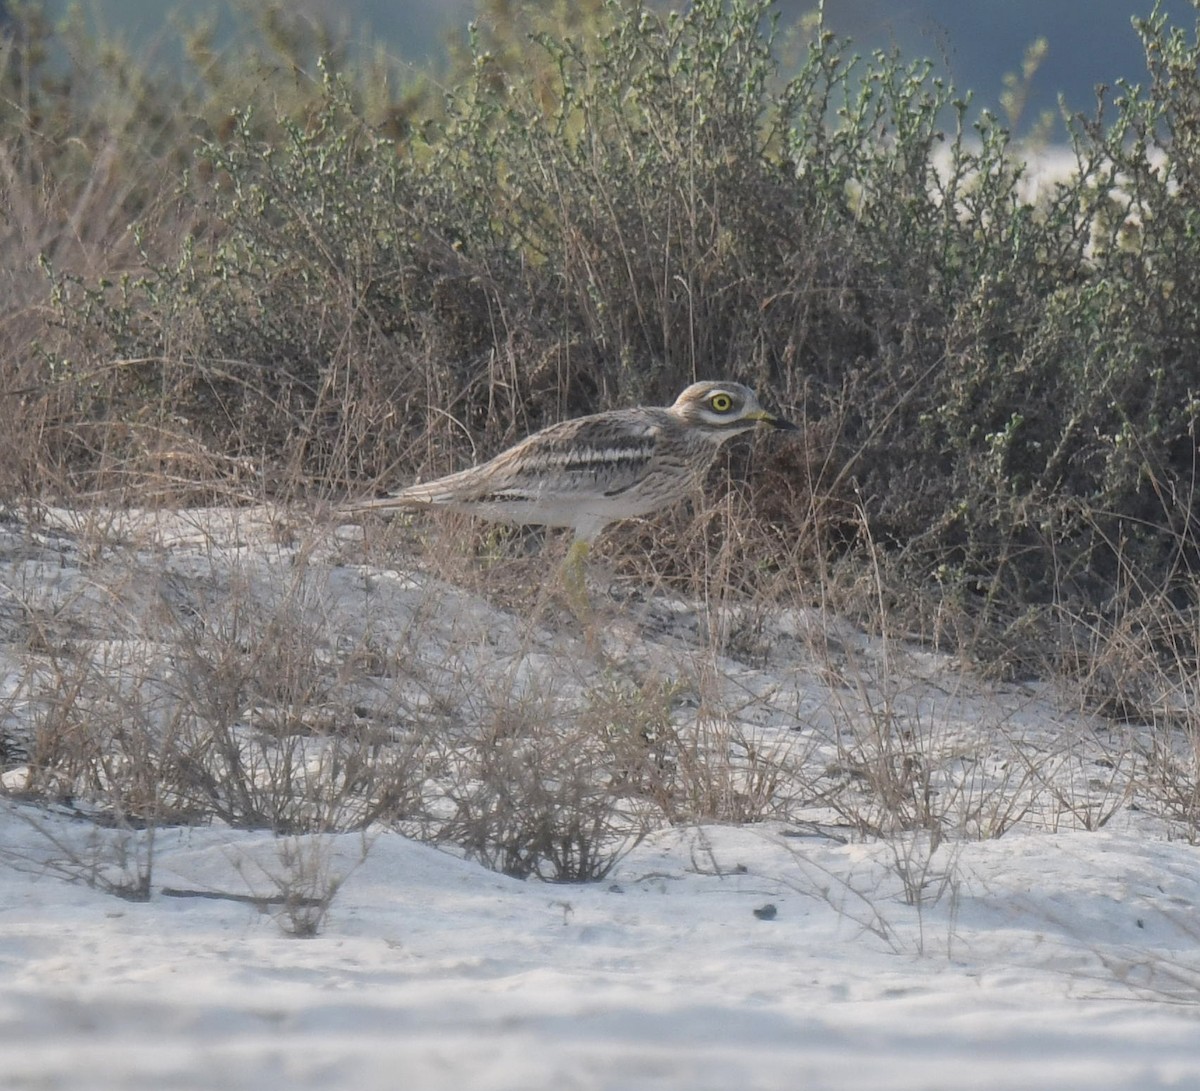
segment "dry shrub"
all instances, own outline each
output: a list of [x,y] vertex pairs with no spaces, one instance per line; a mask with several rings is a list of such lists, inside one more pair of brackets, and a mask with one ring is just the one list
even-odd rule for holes
[[[703,0],[670,17],[617,0],[582,13],[573,31],[539,23],[533,42],[498,17],[460,66],[443,102],[368,94],[368,72],[334,49],[323,70],[311,60],[319,43],[277,19],[268,37],[289,60],[286,81],[258,62],[252,109],[228,111],[240,82],[200,47],[209,91],[187,109],[211,122],[198,133],[159,111],[153,131],[96,124],[118,109],[111,88],[125,79],[148,104],[172,100],[150,77],[73,52],[98,90],[83,105],[7,55],[13,103],[34,93],[63,128],[49,133],[9,116],[10,157],[68,209],[70,192],[129,210],[142,245],[125,269],[52,259],[54,297],[39,319],[49,334],[17,352],[17,383],[43,391],[24,401],[15,481],[42,487],[150,488],[161,500],[333,494],[442,472],[487,455],[547,421],[616,404],[667,401],[699,374],[740,378],[824,424],[822,469],[778,455],[759,468],[771,500],[741,542],[737,577],[769,568],[780,544],[808,536],[823,557],[871,563],[851,511],[857,504],[873,542],[891,552],[892,594],[916,610],[937,599],[1013,645],[1038,630],[1053,605],[1100,612],[1130,562],[1152,587],[1195,566],[1190,510],[1195,402],[1185,355],[1199,316],[1191,204],[1174,196],[1189,186],[1191,146],[1169,139],[1194,112],[1195,43],[1156,16],[1140,24],[1150,80],[1071,128],[1077,173],[1029,198],[1020,151],[993,117],[970,118],[963,95],[894,55],[853,63],[849,45],[819,28],[802,57],[785,65],[766,2]],[[95,134],[107,131],[153,151],[124,168]],[[159,180],[182,162],[197,167],[167,193]],[[85,216],[107,238],[117,219]]]
[[62,597],[37,582],[5,588],[23,595],[26,636],[19,674],[3,705],[5,736],[21,744],[15,758],[28,769],[22,793],[33,799],[76,799],[98,811],[141,822],[220,821],[282,832],[362,828],[380,820],[397,821],[419,811],[430,748],[418,732],[405,729],[401,715],[383,720],[370,694],[385,666],[366,639],[343,639],[298,546],[290,570],[236,563],[223,556],[172,573],[145,559],[146,542],[114,541],[91,573],[69,577]]
[[[700,0],[672,16],[613,0],[582,37],[550,29],[514,44],[502,23],[475,44],[440,104],[370,89],[370,72],[276,19],[270,40],[287,64],[251,64],[253,88],[199,39],[190,44],[203,76],[185,96],[120,56],[73,38],[62,80],[46,66],[55,34],[30,14],[0,52],[0,180],[4,185],[0,489],[37,527],[41,498],[156,504],[342,497],[476,462],[550,420],[620,404],[669,401],[697,375],[740,378],[810,425],[802,439],[730,446],[698,505],[613,531],[606,543],[622,606],[645,594],[699,601],[695,633],[710,654],[769,659],[774,611],[814,603],[876,631],[955,648],[1004,677],[1069,672],[1092,708],[1151,724],[1145,788],[1185,829],[1195,829],[1196,733],[1188,715],[1197,665],[1194,346],[1200,329],[1194,146],[1170,136],[1196,127],[1198,45],[1157,15],[1139,24],[1150,78],[1071,126],[1077,173],[1030,199],[1019,150],[994,118],[973,119],[958,92],[894,55],[852,63],[849,44],[819,29],[794,68],[785,67],[765,2]],[[44,797],[95,795],[121,815],[219,819],[291,832],[406,819],[511,873],[597,878],[649,819],[746,821],[781,813],[817,788],[706,691],[693,720],[672,709],[668,686],[626,678],[611,692],[580,676],[571,692],[485,692],[466,727],[422,707],[413,731],[383,738],[353,713],[359,687],[381,663],[370,646],[339,647],[307,596],[303,563],[295,583],[264,597],[249,583],[192,612],[164,599],[154,640],[178,658],[169,671],[153,648],[62,641],[30,605],[33,662],[7,701],[10,720],[29,713],[30,790]],[[900,714],[906,691],[893,667],[842,661],[827,664],[846,681],[838,807],[861,834],[999,835],[1051,790],[1045,763],[1018,759],[1000,786],[949,770],[939,722]],[[544,617],[539,565],[499,538],[482,540],[476,582]],[[441,777],[451,817],[428,806],[428,780]],[[464,550],[435,562],[461,574]],[[505,592],[506,572],[534,590]],[[416,677],[387,650],[388,670]],[[95,557],[111,548],[96,526]]]
[[653,826],[653,811],[644,798],[645,753],[653,744],[647,739],[662,710],[648,705],[656,696],[622,688],[566,697],[554,695],[550,677],[542,677],[527,696],[486,694],[482,702],[483,719],[476,731],[457,741],[453,760],[446,763],[452,778],[445,793],[453,809],[440,834],[492,868],[523,878],[533,874],[557,881],[599,880]]

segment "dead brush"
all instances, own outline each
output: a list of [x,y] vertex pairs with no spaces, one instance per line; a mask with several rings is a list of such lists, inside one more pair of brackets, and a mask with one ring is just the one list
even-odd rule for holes
[[89,560],[93,549],[66,537],[49,539],[32,552],[31,566],[9,569],[4,593],[21,605],[22,642],[17,646],[12,681],[1,710],[7,733],[21,752],[25,771],[20,791],[27,799],[77,801],[94,813],[132,822],[170,821],[184,816],[170,790],[170,738],[179,727],[178,715],[162,685],[168,668],[162,648],[144,639],[136,617],[136,575],[125,552],[110,553],[102,565]]
[[279,837],[274,844],[276,860],[268,863],[251,856],[234,860],[234,866],[252,888],[258,885],[253,872],[260,871],[277,893],[261,900],[264,905],[279,906],[274,917],[284,934],[297,938],[311,938],[321,934],[332,906],[346,879],[367,859],[373,840],[363,834],[357,857],[347,861],[337,858],[334,843],[327,834],[315,833]]
[[396,737],[356,713],[357,694],[379,666],[377,654],[361,654],[357,645],[339,647],[330,639],[336,624],[321,614],[320,598],[302,568],[291,573],[282,587],[258,587],[249,576],[235,577],[221,598],[196,616],[175,609],[167,612],[166,633],[176,650],[172,692],[185,713],[183,727],[174,741],[181,790],[200,808],[232,824],[295,833],[316,829],[362,828],[381,819],[396,819],[417,810],[428,759],[426,740],[412,733]]
[[630,787],[645,795],[671,824],[719,823],[739,825],[789,817],[797,806],[811,798],[804,770],[803,743],[798,736],[785,732],[760,730],[745,721],[739,708],[722,695],[722,680],[703,667],[696,686],[655,681],[641,685],[634,708],[641,710],[631,731],[627,704],[616,716],[607,704],[604,719],[620,728],[628,744],[626,772]]
[[1182,731],[1160,728],[1155,730],[1151,742],[1142,755],[1144,771],[1141,783],[1142,792],[1191,845],[1200,843],[1200,726],[1193,721]]
[[600,878],[655,825],[657,812],[648,799],[647,753],[655,744],[647,736],[659,722],[656,695],[622,687],[619,692],[603,682],[598,689],[561,693],[549,677],[540,678],[522,695],[491,687],[478,705],[477,726],[453,742],[453,755],[442,764],[451,777],[444,790],[450,812],[441,826],[440,837],[463,847],[469,855],[502,872],[522,878],[534,875],[555,881],[592,881]]
[[728,823],[738,825],[788,817],[797,799],[804,797],[803,778],[797,776],[801,764],[795,760],[795,744],[791,739],[765,736],[711,710],[702,710],[692,725],[675,734],[674,775],[665,794],[667,813],[672,821]]
[[1200,611],[1194,604],[1200,593],[1200,583],[1191,589],[1192,606],[1180,609],[1176,595],[1156,595],[1142,607],[1125,613],[1112,631],[1106,631],[1102,655],[1095,660],[1085,679],[1085,691],[1093,700],[1099,695],[1101,711],[1115,717],[1139,768],[1130,781],[1130,791],[1142,805],[1157,811],[1190,843],[1200,842],[1200,679]]
[[664,820],[673,824],[748,824],[788,816],[799,799],[805,798],[798,742],[792,735],[757,730],[743,722],[737,707],[727,707],[718,695],[718,683],[700,683],[700,692],[713,691],[696,703],[690,685],[653,676],[641,682],[613,678],[589,691],[580,719],[608,741],[618,770],[612,786],[652,804]]
[[1160,525],[1152,528],[1161,543],[1173,543],[1179,557],[1178,569],[1165,579],[1145,570],[1133,552],[1115,546],[1118,567],[1117,590],[1101,612],[1065,603],[1057,610],[1058,628],[1063,635],[1054,658],[1045,665],[1084,716],[1094,718],[1112,739],[1093,794],[1104,803],[1083,810],[1064,799],[1064,809],[1086,828],[1102,825],[1124,805],[1158,811],[1187,841],[1200,842],[1200,691],[1200,582],[1187,560],[1196,552],[1195,515],[1189,505],[1173,506],[1164,499]]
[[38,835],[40,844],[37,850],[29,852],[0,846],[0,857],[19,869],[52,874],[74,883],[81,883],[127,901],[144,902],[150,900],[154,870],[156,830],[154,823],[109,816],[108,821],[95,821],[94,816],[77,826],[64,831],[59,823],[44,820],[42,812],[27,805],[0,802],[12,814],[17,816]]
[[[1059,740],[1035,739],[1019,724],[1014,700],[977,702],[989,692],[981,672],[972,669],[972,648],[962,648],[955,659],[943,656],[928,679],[917,663],[927,650],[917,642],[927,619],[906,610],[911,600],[892,596],[887,555],[873,542],[865,517],[860,514],[859,538],[866,565],[827,565],[821,584],[823,625],[810,630],[810,652],[825,676],[831,700],[833,759],[825,772],[827,804],[863,836],[888,839],[925,832],[931,857],[945,838],[996,838],[1024,820],[1040,820],[1053,805],[1076,738],[1065,733]],[[846,614],[858,618],[871,638],[838,637]],[[935,648],[942,633],[957,622],[948,611],[935,622],[930,641]],[[960,723],[962,702],[971,719]]]
[[162,684],[163,662],[156,656],[124,658],[83,651],[31,669],[13,699],[22,706],[18,715],[32,727],[26,762],[28,771],[20,794],[29,799],[80,802],[89,812],[126,821],[159,823],[197,820],[203,813],[178,791],[173,743],[183,729],[183,713],[169,698]]
[[[363,699],[380,687],[380,661],[368,632],[343,640],[336,619],[324,612],[320,579],[312,574],[304,544],[266,544],[258,560],[240,563],[226,544],[204,536],[204,518],[177,518],[178,531],[195,540],[176,563],[155,536],[136,528],[159,525],[154,517],[97,515],[75,521],[88,531],[62,540],[58,579],[39,581],[36,569],[17,568],[28,582],[5,589],[22,603],[26,648],[20,674],[4,700],[5,738],[19,733],[26,769],[22,794],[35,799],[82,799],[111,813],[156,821],[201,821],[215,817],[233,824],[286,831],[356,827],[418,813],[431,752],[420,735],[401,729],[402,709],[384,723],[376,701]],[[268,562],[282,548],[291,560]]]

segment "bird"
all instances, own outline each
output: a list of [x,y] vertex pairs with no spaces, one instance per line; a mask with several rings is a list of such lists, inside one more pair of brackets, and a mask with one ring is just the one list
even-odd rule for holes
[[486,462],[428,482],[413,485],[381,497],[353,503],[342,510],[353,514],[439,507],[504,522],[571,529],[575,535],[564,565],[564,580],[574,601],[586,600],[583,566],[592,542],[608,523],[660,510],[687,495],[701,481],[721,446],[734,436],[764,426],[783,431],[798,431],[797,425],[765,410],[752,390],[737,382],[706,381],[690,384],[669,407],[631,407],[570,419],[543,428]]

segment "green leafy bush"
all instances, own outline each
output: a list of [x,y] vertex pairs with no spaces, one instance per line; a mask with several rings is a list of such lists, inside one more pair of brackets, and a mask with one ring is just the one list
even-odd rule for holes
[[[1062,605],[1102,619],[1130,597],[1188,596],[1196,557],[1193,504],[1198,389],[1200,48],[1157,13],[1140,22],[1149,78],[1071,122],[1074,172],[1034,193],[1021,147],[924,65],[883,53],[864,60],[820,28],[798,59],[787,56],[766,0],[700,0],[667,17],[639,3],[613,0],[588,14],[589,36],[542,30],[533,41],[479,37],[443,100],[368,105],[351,73],[329,67],[280,118],[255,105],[209,127],[180,191],[191,212],[169,261],[160,216],[139,268],[111,284],[59,275],[55,300],[67,334],[54,355],[57,376],[112,375],[87,387],[86,424],[117,437],[122,473],[155,472],[186,447],[196,479],[285,496],[313,488],[337,491],[454,468],[558,417],[641,400],[666,401],[698,375],[742,378],[789,407],[801,403],[830,447],[822,536],[827,551],[851,556],[868,540],[886,551],[897,595],[930,593],[989,621],[1022,623]],[[813,510],[799,501],[757,545],[765,556]],[[795,468],[782,448],[771,454],[777,472]]]

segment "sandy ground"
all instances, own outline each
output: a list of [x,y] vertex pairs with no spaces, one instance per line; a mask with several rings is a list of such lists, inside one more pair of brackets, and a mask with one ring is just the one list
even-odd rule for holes
[[[283,839],[222,824],[146,831],[97,828],[73,809],[0,803],[0,1083],[6,1088],[134,1088],[574,1089],[794,1089],[1147,1088],[1200,1086],[1200,868],[1196,848],[1134,795],[1135,772],[1104,727],[1073,717],[1043,689],[972,684],[950,659],[916,648],[898,649],[840,626],[814,657],[810,617],[779,617],[751,662],[702,636],[719,626],[677,603],[649,602],[637,617],[605,633],[605,670],[622,661],[688,676],[702,659],[710,686],[759,738],[795,741],[804,760],[827,767],[838,754],[836,736],[884,702],[929,736],[926,757],[940,763],[947,818],[1017,803],[999,838],[949,837],[934,846],[921,832],[867,840],[818,807],[740,828],[702,823],[657,827],[598,883],[564,884],[510,878],[390,829]],[[295,578],[294,550],[230,515],[227,538],[179,524],[105,557],[87,554],[76,529],[36,540],[12,527],[0,545],[0,711],[9,727],[36,715],[47,651],[29,636],[30,617],[127,671],[131,647],[160,651],[150,599],[215,609],[230,586],[268,588]],[[499,609],[397,568],[347,565],[331,554],[311,561],[304,597],[331,630],[420,634],[428,665],[455,664],[532,684],[543,670],[587,684],[586,651],[550,628],[532,634]],[[244,899],[276,893],[298,854],[343,880],[317,936],[292,938],[284,911]],[[151,899],[128,903],[104,889],[151,860]],[[1037,778],[1017,774],[1020,754],[1039,753]],[[117,579],[135,557],[151,577]]]

